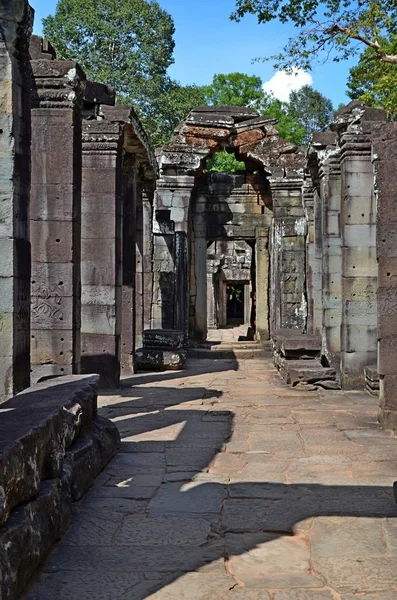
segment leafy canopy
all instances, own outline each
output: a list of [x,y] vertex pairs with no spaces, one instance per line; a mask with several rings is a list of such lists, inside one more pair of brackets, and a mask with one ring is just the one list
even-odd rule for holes
[[213,80],[211,84],[202,88],[205,96],[205,100],[208,105],[250,106],[255,102],[261,99],[263,94],[261,77],[251,76],[237,72],[227,74],[218,74],[214,75]]
[[303,143],[307,144],[312,133],[316,131],[324,131],[330,123],[334,112],[332,102],[319,92],[315,90],[309,85],[305,85],[297,91],[291,91],[289,98],[289,104],[288,111],[291,118],[296,120],[305,131]]
[[174,38],[174,24],[171,16],[154,0],[69,0],[59,0],[55,12],[43,20],[43,33],[56,49],[59,58],[78,61],[90,79],[110,85],[116,89],[118,102],[133,103],[149,135],[152,145],[158,145],[169,141],[176,126],[194,106],[204,102],[204,94],[195,86],[182,86],[168,76],[167,69],[173,62]]
[[[369,106],[384,108],[387,112],[389,118],[393,120],[397,120],[397,69],[395,65],[381,62],[377,60],[375,51],[371,48],[367,48],[361,56],[358,65],[351,69],[348,81],[348,94],[351,99],[357,99],[362,100]],[[389,54],[397,54],[397,36],[393,36],[392,41],[382,41],[382,43],[388,50]]]
[[275,61],[275,68],[289,70],[297,66],[309,71],[314,61],[325,54],[326,59],[330,55],[335,62],[359,53],[363,45],[372,48],[378,60],[387,63],[397,63],[397,56],[394,52],[390,53],[383,40],[397,32],[397,4],[395,0],[236,0],[235,12],[230,17],[238,22],[247,14],[256,15],[260,24],[278,20],[284,24],[291,23],[297,30],[295,37],[289,39],[282,52],[269,58]]

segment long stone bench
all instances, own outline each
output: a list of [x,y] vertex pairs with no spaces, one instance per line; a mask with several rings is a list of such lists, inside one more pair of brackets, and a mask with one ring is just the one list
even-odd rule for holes
[[70,524],[72,512],[72,502],[79,500],[91,486],[99,473],[116,453],[120,442],[118,430],[110,421],[97,415],[97,393],[99,376],[95,375],[61,377],[37,384],[0,405],[0,599],[5,600],[17,599],[42,560],[56,542],[63,536]]

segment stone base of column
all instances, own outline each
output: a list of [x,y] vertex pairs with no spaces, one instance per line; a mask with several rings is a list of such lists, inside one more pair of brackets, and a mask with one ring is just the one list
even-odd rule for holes
[[169,330],[154,329],[143,332],[143,348],[138,349],[135,354],[135,366],[136,370],[151,370],[158,371],[183,369],[187,356],[187,340],[184,332],[175,330]]

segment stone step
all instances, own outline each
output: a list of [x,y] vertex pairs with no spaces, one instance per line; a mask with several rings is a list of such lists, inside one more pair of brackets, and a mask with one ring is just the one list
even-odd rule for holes
[[293,386],[301,382],[310,383],[315,383],[323,380],[332,381],[336,380],[336,374],[335,369],[323,366],[319,360],[291,360],[289,361],[284,361],[280,369],[280,372],[287,383],[292,384]]

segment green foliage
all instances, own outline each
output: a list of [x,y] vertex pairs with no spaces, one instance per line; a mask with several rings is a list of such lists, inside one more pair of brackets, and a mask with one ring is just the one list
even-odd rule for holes
[[280,54],[270,57],[275,63],[275,68],[290,70],[296,66],[309,71],[314,61],[324,54],[327,59],[330,55],[334,61],[339,61],[358,54],[363,44],[372,48],[382,62],[397,63],[397,54],[389,54],[381,36],[387,37],[397,33],[397,5],[395,0],[357,0],[353,2],[349,0],[236,0],[236,10],[230,17],[238,22],[247,14],[256,15],[259,23],[267,23],[277,19],[284,24],[293,25],[296,29],[296,36],[290,39]]
[[175,30],[172,17],[154,0],[59,0],[55,12],[43,20],[43,34],[54,46],[60,59],[76,60],[83,67],[89,79],[110,85],[115,88],[119,102],[132,103],[146,128],[153,146],[169,142],[175,127],[195,105],[204,103],[204,94],[195,86],[184,87],[169,78],[166,70],[173,63],[174,35]]
[[234,154],[230,154],[224,150],[215,154],[207,160],[206,171],[211,172],[215,171],[216,172],[232,173],[233,174],[239,171],[245,170],[245,163],[237,160]]
[[205,104],[205,97],[201,87],[193,86],[181,86],[177,82],[170,80],[166,86],[163,93],[152,98],[150,105],[148,105],[142,120],[146,130],[150,132],[151,141],[154,147],[169,143],[175,129],[187,116],[192,108]]
[[173,62],[174,41],[173,37],[175,29],[171,16],[154,0],[78,0],[59,0],[54,16],[50,15],[43,20],[43,34],[54,46],[60,58],[78,61],[85,70],[89,78],[113,86],[119,95],[139,104],[147,97],[146,86],[153,88],[161,87],[168,68]]
[[251,106],[253,102],[260,100],[263,94],[262,89],[262,82],[260,77],[247,75],[238,72],[227,74],[216,74],[211,84],[202,88],[205,96],[205,103],[209,105],[215,105],[246,106]]
[[331,122],[333,114],[333,106],[331,101],[310,86],[306,85],[299,90],[291,92],[289,98],[289,114],[292,119],[296,120],[305,131],[305,135],[303,139],[304,144],[308,142],[311,134],[316,131],[324,131]]
[[[369,48],[362,53],[358,65],[351,69],[348,81],[348,94],[351,99],[357,99],[362,100],[369,106],[384,108],[387,112],[389,118],[393,120],[397,120],[397,66],[380,62],[374,49]],[[397,36],[393,36],[392,40],[382,42],[389,54],[397,54]]]
[[306,130],[294,115],[293,117],[290,112],[290,105],[287,103],[279,100],[271,94],[263,93],[261,100],[254,106],[260,114],[275,118],[279,121],[275,126],[280,136],[284,139],[291,141],[299,146],[303,143],[306,135]]

